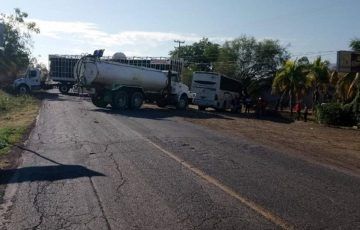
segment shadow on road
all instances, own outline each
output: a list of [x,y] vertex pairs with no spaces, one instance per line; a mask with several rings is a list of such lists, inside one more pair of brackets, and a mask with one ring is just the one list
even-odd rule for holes
[[153,119],[158,120],[165,119],[171,117],[180,117],[198,119],[211,119],[213,118],[218,119],[229,120],[233,120],[237,118],[250,119],[254,119],[289,124],[295,121],[293,119],[284,117],[279,114],[268,111],[265,115],[258,116],[254,113],[247,113],[249,114],[241,113],[232,113],[228,111],[223,112],[219,112],[214,110],[200,111],[191,108],[185,111],[181,111],[174,109],[169,108],[165,109],[159,108],[152,108],[146,107],[138,110],[130,110],[120,111],[112,110],[109,108],[102,109],[100,108],[94,109],[91,111],[102,112],[122,116],[126,116],[138,118]]
[[182,117],[200,119],[209,119],[213,118],[229,120],[233,120],[234,119],[230,118],[224,116],[220,114],[210,113],[204,113],[196,111],[191,109],[186,111],[182,111],[174,109],[168,108],[164,109],[160,108],[150,108],[146,107],[138,110],[130,110],[120,111],[108,109],[102,109],[100,108],[94,109],[91,111],[110,113],[108,114],[113,114],[121,116],[126,116],[139,118],[152,119],[159,120],[172,117]]
[[[106,176],[103,174],[86,168],[86,167],[79,165],[54,165],[50,166],[37,166],[20,168],[16,169],[0,170],[1,175],[5,180],[0,180],[0,184],[20,183],[24,182],[45,181],[49,181],[51,182],[59,180],[80,178],[85,177]],[[16,180],[12,181],[10,180],[11,176],[16,173],[19,175]]]
[[[34,151],[21,146],[15,145],[17,147],[23,150],[34,154],[57,165],[41,166],[35,166],[11,169],[0,170],[0,185],[4,184],[17,183],[27,182],[42,181],[49,181],[51,182],[59,180],[80,178],[85,177],[105,176],[104,174],[91,170],[83,166],[79,165],[65,165],[44,156]],[[17,174],[16,180],[12,181],[11,177],[16,174]]]
[[48,101],[68,101],[70,97],[64,97],[67,96],[71,96],[75,98],[80,97],[84,99],[82,100],[89,100],[89,98],[87,94],[80,94],[70,92],[65,95],[62,94],[54,90],[49,90],[47,91],[41,91],[33,92],[32,95],[33,96],[40,100],[46,99]]

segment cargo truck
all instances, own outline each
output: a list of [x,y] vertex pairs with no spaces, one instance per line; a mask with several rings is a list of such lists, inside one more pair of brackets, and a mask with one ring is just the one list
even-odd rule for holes
[[64,94],[68,93],[71,88],[77,83],[77,81],[74,76],[74,67],[76,63],[82,56],[68,55],[49,55],[49,61],[50,67],[48,76],[45,76],[41,69],[37,68],[28,68],[26,72],[19,78],[14,81],[13,85],[16,90],[21,94],[25,94],[35,90],[45,89],[58,88],[60,92]]
[[[96,50],[93,55],[89,55],[80,59],[75,66],[75,75],[78,79],[81,86],[95,90],[91,97],[93,104],[98,107],[105,108],[110,104],[113,109],[123,110],[128,109],[136,109],[140,108],[145,100],[156,102],[159,107],[164,107],[168,105],[173,105],[180,109],[186,109],[191,98],[191,94],[188,87],[180,82],[179,73],[171,70],[159,70],[142,66],[136,66],[128,64],[124,61],[107,60],[101,59],[103,50]],[[127,59],[124,55],[121,59]]]

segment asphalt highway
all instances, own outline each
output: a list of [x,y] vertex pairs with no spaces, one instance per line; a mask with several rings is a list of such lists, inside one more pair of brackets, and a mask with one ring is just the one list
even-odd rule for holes
[[36,125],[23,149],[21,163],[18,169],[2,172],[13,176],[8,183],[3,203],[0,209],[0,219],[1,229],[360,229],[360,178],[334,169],[292,157],[276,150],[256,144],[255,140],[241,139],[186,122],[180,117],[192,115],[187,113],[149,107],[136,111],[114,112],[109,109],[97,109],[87,98],[59,95],[51,92],[45,95]]

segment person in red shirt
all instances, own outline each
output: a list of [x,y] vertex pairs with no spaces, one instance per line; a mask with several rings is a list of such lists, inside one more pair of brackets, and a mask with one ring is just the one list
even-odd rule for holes
[[297,114],[297,120],[300,120],[301,116],[301,112],[302,108],[301,109],[301,104],[299,101],[295,106],[295,110]]

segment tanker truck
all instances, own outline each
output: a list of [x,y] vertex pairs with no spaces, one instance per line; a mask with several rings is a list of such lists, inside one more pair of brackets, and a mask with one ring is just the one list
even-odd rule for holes
[[140,108],[145,100],[155,102],[160,107],[164,107],[168,105],[174,105],[178,109],[186,109],[190,100],[192,100],[190,91],[186,85],[181,83],[178,73],[170,70],[165,71],[139,66],[135,66],[106,59],[101,59],[104,50],[96,50],[93,55],[89,55],[82,58],[76,63],[74,70],[74,76],[78,79],[79,85],[92,90],[91,99],[94,105],[101,108],[105,108],[110,104],[113,109],[121,110],[130,109],[136,109]]

